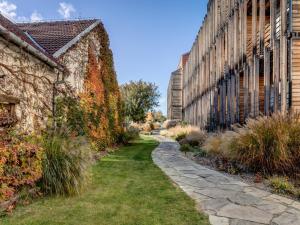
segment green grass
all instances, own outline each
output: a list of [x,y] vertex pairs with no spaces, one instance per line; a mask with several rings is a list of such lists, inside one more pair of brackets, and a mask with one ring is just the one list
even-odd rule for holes
[[82,195],[75,197],[68,197],[44,198],[36,201],[29,206],[19,207],[10,216],[0,219],[0,224],[7,225],[92,225],[96,224],[103,225],[195,225],[204,225],[209,224],[206,216],[197,212],[195,208],[195,203],[178,188],[174,186],[164,174],[153,163],[151,157],[151,153],[158,144],[149,138],[144,138],[137,141],[131,146],[121,148],[119,151],[105,158],[93,167],[93,173],[90,184],[86,190]]

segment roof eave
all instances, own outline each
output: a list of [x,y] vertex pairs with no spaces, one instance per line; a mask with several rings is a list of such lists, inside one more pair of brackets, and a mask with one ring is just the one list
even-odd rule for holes
[[58,58],[66,52],[74,45],[78,42],[85,36],[89,33],[96,27],[101,24],[101,21],[99,20],[97,20],[90,26],[83,31],[73,39],[69,42],[63,47],[54,53],[53,56],[56,58]]
[[48,57],[44,54],[29,44],[24,41],[19,37],[4,27],[0,25],[0,34],[7,38],[14,43],[19,46],[25,49],[31,54],[35,56],[44,62],[52,67],[54,67],[62,71],[64,70],[63,66],[60,65],[53,60]]

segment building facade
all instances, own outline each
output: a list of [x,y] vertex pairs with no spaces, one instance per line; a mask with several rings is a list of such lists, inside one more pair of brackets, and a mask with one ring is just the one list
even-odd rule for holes
[[[100,20],[85,20],[42,22],[16,24],[10,21],[0,14],[0,125],[0,129],[6,126],[14,125],[26,131],[31,131],[42,129],[48,123],[48,118],[52,116],[55,110],[55,98],[63,93],[74,96],[79,96],[84,91],[86,79],[89,73],[88,69],[92,67],[99,71],[102,64],[101,57],[102,55],[103,43],[107,43],[108,36],[103,25]],[[94,60],[90,60],[92,55]],[[111,79],[117,79],[113,76]]]
[[275,112],[286,112],[292,110],[300,110],[300,25],[299,21],[300,15],[300,0],[210,0],[207,7],[208,12],[192,47],[188,61],[183,70],[183,116],[185,121],[201,127],[210,129],[225,128],[235,123],[244,123],[247,118],[262,115],[269,115]]
[[43,128],[47,124],[48,117],[52,115],[53,103],[54,86],[57,80],[62,76],[63,68],[56,59],[49,54],[43,51],[23,32],[13,23],[0,14],[0,130],[6,127],[15,125],[27,131]]
[[167,97],[168,95],[167,104],[167,116],[169,120],[178,120],[182,121],[183,117],[182,108],[183,110],[183,88],[182,90],[183,82],[183,69],[187,61],[189,53],[187,53],[181,56],[179,64],[176,71],[174,71],[171,75],[168,87],[168,92]]
[[174,71],[171,75],[168,88],[168,97],[167,101],[168,107],[168,114],[167,116],[169,120],[182,120],[182,75],[183,77],[182,69],[177,69],[179,70]]

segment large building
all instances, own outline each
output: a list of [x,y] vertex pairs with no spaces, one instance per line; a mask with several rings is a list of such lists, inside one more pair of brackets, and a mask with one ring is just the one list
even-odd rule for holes
[[183,117],[185,121],[201,127],[210,129],[225,128],[235,123],[244,123],[248,117],[256,117],[262,114],[267,115],[278,111],[285,112],[292,110],[300,110],[300,0],[209,0],[207,8],[208,12],[193,45],[186,65],[183,70]]
[[169,83],[168,88],[168,95],[167,106],[168,112],[167,110],[168,116],[167,114],[168,119],[173,120],[180,120],[180,121],[184,118],[182,117],[183,101],[183,95],[182,91],[183,91],[182,87],[183,77],[183,69],[187,61],[189,54],[190,53],[187,53],[181,56],[179,64],[176,71],[172,72]]
[[48,118],[52,116],[55,110],[55,99],[57,95],[63,92],[74,96],[78,95],[84,91],[84,84],[88,74],[88,68],[94,68],[98,71],[101,66],[101,50],[106,40],[107,35],[103,25],[99,20],[85,20],[27,23],[15,24],[0,14],[0,130],[7,126],[15,126],[23,130],[30,131],[42,129],[47,124]]

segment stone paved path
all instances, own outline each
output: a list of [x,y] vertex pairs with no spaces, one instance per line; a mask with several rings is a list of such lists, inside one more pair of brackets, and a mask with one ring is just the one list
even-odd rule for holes
[[200,210],[208,214],[212,225],[257,225],[261,224],[282,225],[300,225],[300,203],[256,188],[215,171],[206,168],[186,158],[179,150],[179,145],[175,142],[169,139],[156,135],[155,138],[159,140],[161,144],[153,153],[152,157],[155,163],[178,185],[191,197],[195,200]]

